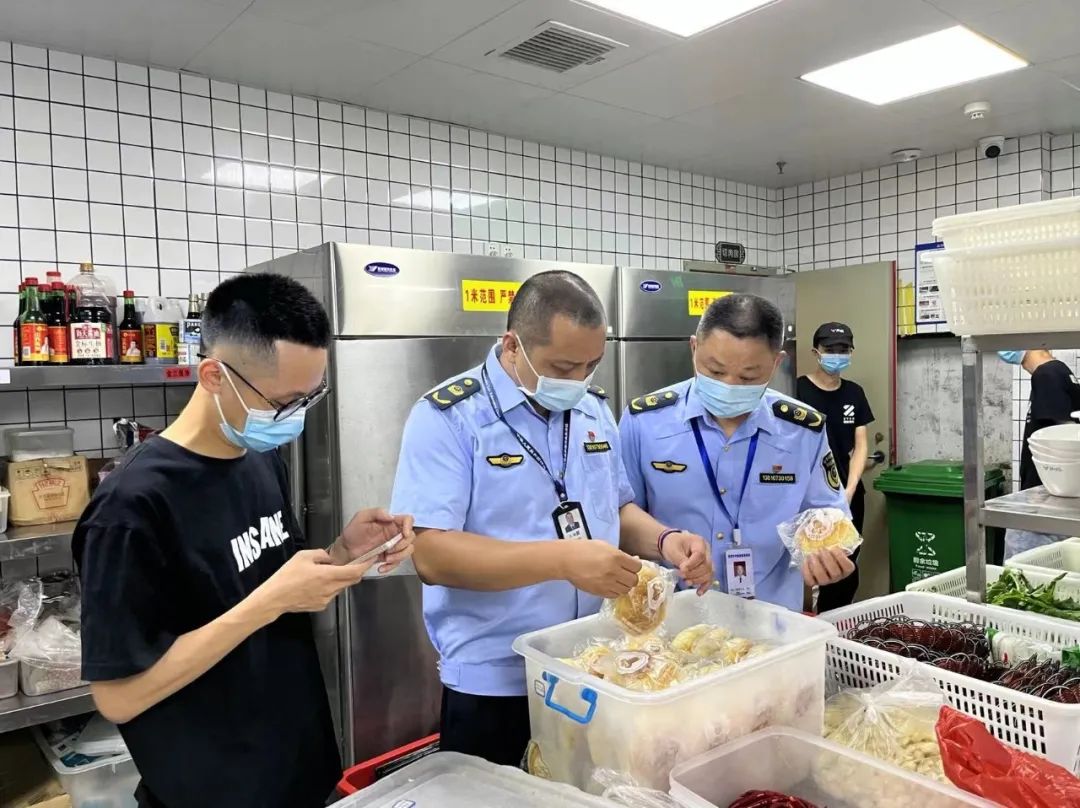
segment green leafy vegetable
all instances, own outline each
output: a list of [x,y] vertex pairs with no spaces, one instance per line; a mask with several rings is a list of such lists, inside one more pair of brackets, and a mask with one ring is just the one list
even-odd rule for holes
[[1035,586],[1030,583],[1022,572],[1005,567],[998,579],[987,588],[987,603],[1069,620],[1080,621],[1080,600],[1069,597],[1058,597],[1055,593],[1058,582],[1065,577],[1065,572],[1048,583]]

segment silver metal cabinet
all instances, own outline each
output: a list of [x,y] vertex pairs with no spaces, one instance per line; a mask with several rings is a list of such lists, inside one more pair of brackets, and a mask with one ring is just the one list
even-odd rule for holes
[[[252,267],[248,271],[271,271],[295,277],[315,293],[330,312],[334,333],[330,359],[331,396],[310,415],[303,439],[290,453],[295,503],[313,546],[330,541],[358,509],[389,504],[404,422],[416,401],[439,382],[482,362],[492,344],[505,331],[509,292],[531,275],[550,269],[570,269],[585,278],[599,294],[609,317],[610,348],[595,379],[618,402],[615,348],[618,308],[614,267],[443,254],[430,252],[332,243]],[[411,564],[389,576],[372,578],[339,599],[337,608],[316,617],[316,635],[345,763],[368,759],[437,730],[440,690],[435,656],[422,621],[421,585]],[[465,297],[473,291],[494,292],[489,303]]]

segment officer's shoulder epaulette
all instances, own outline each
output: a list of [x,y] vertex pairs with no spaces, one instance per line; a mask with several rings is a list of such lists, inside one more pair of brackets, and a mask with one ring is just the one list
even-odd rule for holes
[[607,399],[608,395],[604,388],[594,385],[588,387],[588,393],[589,393],[601,399]]
[[635,398],[630,403],[629,408],[629,412],[635,415],[667,407],[677,403],[680,397],[678,392],[671,390],[659,391]]
[[464,377],[437,388],[423,397],[440,410],[445,410],[480,391],[481,385],[476,379],[469,377]]
[[825,417],[822,413],[796,401],[778,400],[773,403],[772,408],[774,415],[780,419],[806,428],[819,433],[825,425]]

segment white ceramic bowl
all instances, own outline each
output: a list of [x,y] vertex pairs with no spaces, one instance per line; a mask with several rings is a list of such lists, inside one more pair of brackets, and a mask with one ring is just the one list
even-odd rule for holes
[[1080,457],[1064,457],[1036,449],[1032,448],[1031,452],[1033,460],[1053,465],[1067,466],[1080,465]]
[[1080,424],[1060,424],[1039,430],[1031,435],[1028,444],[1045,449],[1071,454],[1075,453],[1080,455]]
[[1055,460],[1065,462],[1080,461],[1080,444],[1074,448],[1066,446],[1049,445],[1041,442],[1029,441],[1029,447],[1033,453],[1039,453],[1049,460]]
[[1059,464],[1042,461],[1036,458],[1034,464],[1041,480],[1049,493],[1061,497],[1080,497],[1080,463]]

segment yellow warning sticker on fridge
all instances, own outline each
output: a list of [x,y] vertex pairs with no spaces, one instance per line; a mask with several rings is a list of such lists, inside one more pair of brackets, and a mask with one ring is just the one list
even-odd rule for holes
[[463,311],[484,312],[507,312],[517,292],[521,286],[521,282],[462,279],[461,284]]
[[691,316],[702,316],[710,304],[716,300],[733,293],[729,291],[720,291],[710,290],[706,291],[698,290],[688,290],[688,309]]

